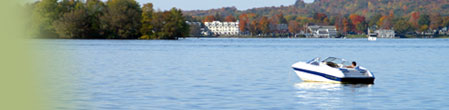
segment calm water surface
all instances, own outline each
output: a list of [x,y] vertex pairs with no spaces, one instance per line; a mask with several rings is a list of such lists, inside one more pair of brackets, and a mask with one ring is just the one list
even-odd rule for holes
[[[59,106],[58,109],[101,110],[183,110],[187,109],[198,110],[263,110],[267,109],[278,110],[305,109],[354,109],[358,110],[369,109],[449,109],[449,39],[379,39],[375,42],[371,42],[364,39],[239,39],[229,38],[201,39],[191,38],[174,41],[154,40],[43,40],[39,42],[54,49],[41,49],[45,51],[51,51],[57,54],[69,54],[71,57],[53,57],[54,61],[61,62],[55,68],[67,68],[67,73],[49,76],[56,82],[66,82],[71,78],[69,85],[74,89],[64,89],[61,83],[55,91],[67,94],[65,96],[55,96],[56,100],[76,106]],[[317,83],[304,83],[293,72],[291,65],[298,61],[306,61],[316,57],[334,56],[356,61],[361,65],[369,69],[376,75],[375,85],[352,85]]]

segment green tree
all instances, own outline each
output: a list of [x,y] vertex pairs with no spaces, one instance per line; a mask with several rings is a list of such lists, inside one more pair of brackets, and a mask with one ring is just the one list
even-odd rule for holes
[[148,39],[158,39],[161,37],[159,36],[164,36],[162,32],[162,29],[166,22],[163,20],[166,18],[163,18],[163,12],[156,12],[155,14],[154,12],[152,17],[151,24],[152,28],[151,30],[152,34],[150,34]]
[[86,34],[89,35],[85,37],[90,38],[104,38],[104,36],[103,31],[101,27],[101,23],[100,19],[102,15],[103,16],[106,6],[105,5],[102,1],[98,0],[87,0],[86,3],[86,11],[88,16],[87,17],[88,27],[86,31]]
[[77,2],[78,2],[80,1],[68,0],[61,0],[58,4],[58,8],[60,12],[60,14],[59,12],[60,16],[62,16],[66,13],[71,12],[73,10],[74,10],[75,7]]
[[99,17],[100,17],[105,6],[102,1],[96,0],[89,0],[84,3],[78,0],[74,1],[75,0],[64,0],[59,2],[61,11],[61,17],[53,23],[56,31],[60,38],[74,38],[78,39],[97,38],[102,38],[101,33],[102,31],[100,25],[100,21]]
[[53,21],[57,20],[59,17],[58,3],[56,2],[59,0],[43,0],[38,3],[37,4],[34,10],[32,17],[33,17],[32,22],[33,22],[32,26],[34,30],[36,30],[35,36],[36,35],[39,37],[52,38],[56,38],[57,36],[56,32],[55,34],[55,29],[53,25]]
[[142,8],[142,17],[141,22],[142,28],[141,26],[140,31],[142,35],[141,39],[155,39],[153,38],[149,37],[153,35],[153,30],[154,26],[152,24],[154,10],[153,9],[153,4],[151,3],[146,3],[148,4],[144,4],[144,6]]
[[443,21],[442,26],[444,27],[448,27],[449,25],[449,16],[445,16],[444,18],[443,16]]
[[397,32],[396,33],[400,34],[404,35],[402,34],[406,34],[406,32],[408,32],[412,30],[412,28],[411,24],[404,19],[399,19],[398,21],[397,19],[393,27],[395,28],[393,29]]
[[189,35],[193,37],[197,37],[201,36],[201,26],[194,24],[190,25],[189,28],[190,30]]
[[381,17],[382,19],[382,15],[381,14],[377,14],[373,16],[369,21],[368,26],[373,26],[377,24],[377,23],[380,19]]
[[418,31],[423,32],[429,29],[430,19],[429,15],[425,14],[423,14],[419,17],[418,22],[419,26]]
[[174,8],[172,8],[169,12],[169,17],[166,18],[166,24],[164,29],[167,29],[168,33],[168,36],[161,38],[164,39],[176,39],[179,37],[185,37],[189,35],[189,25],[185,22],[185,18],[184,18],[181,10]]
[[368,29],[366,22],[361,22],[363,23],[356,24],[355,27],[358,33],[366,33],[367,27]]
[[223,21],[224,20],[222,15],[219,13],[215,13],[214,17],[216,21]]
[[423,14],[423,16],[422,14],[418,20],[418,23],[421,27],[425,25],[427,25],[427,27],[430,23],[430,19],[429,15],[425,14]]
[[88,16],[88,15],[85,9],[81,8],[80,8],[64,14],[59,20],[55,21],[54,25],[56,28],[56,32],[59,36],[59,38],[73,38],[78,39],[87,38],[87,31],[89,27],[88,26],[89,24],[87,20]]
[[351,20],[346,18],[344,18],[343,21],[343,33],[346,34],[353,32],[354,27]]
[[101,25],[102,29],[104,29],[108,39],[135,39],[141,36],[139,30],[141,26],[140,27],[141,15],[141,9],[138,3],[134,0],[110,0],[108,1],[107,2],[107,7],[105,11],[103,16],[100,17]]
[[187,23],[186,24],[185,19],[183,16],[182,11],[175,8],[172,8],[170,11],[154,13],[153,19],[152,22],[153,28],[152,32],[155,34],[151,35],[151,38],[162,39],[177,39],[180,37],[185,37],[189,35],[189,27]]

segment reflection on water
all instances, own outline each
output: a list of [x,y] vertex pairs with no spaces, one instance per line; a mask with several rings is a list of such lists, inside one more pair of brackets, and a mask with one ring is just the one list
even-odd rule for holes
[[316,82],[299,82],[301,83],[297,83],[293,86],[298,89],[311,90],[315,89],[322,90],[332,91],[336,90],[340,90],[344,88],[368,88],[372,86],[374,84],[346,84],[334,83]]
[[[320,109],[338,108],[343,107],[347,102],[348,98],[356,96],[358,94],[370,94],[370,92],[363,91],[369,89],[373,86],[370,84],[344,84],[334,83],[312,82],[300,82],[302,83],[297,83],[293,86],[296,88],[296,92],[295,96],[298,100],[297,101],[298,104],[302,106],[312,106],[312,108],[322,108]],[[363,92],[357,90],[361,88]]]

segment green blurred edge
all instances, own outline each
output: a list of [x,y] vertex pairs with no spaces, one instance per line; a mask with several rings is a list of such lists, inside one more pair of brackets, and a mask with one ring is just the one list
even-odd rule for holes
[[[63,102],[58,102],[52,98],[56,96],[60,97],[57,92],[52,92],[52,90],[48,90],[50,86],[45,85],[44,82],[49,79],[44,75],[47,75],[46,68],[42,62],[41,62],[52,58],[37,58],[34,47],[33,45],[29,45],[32,40],[30,36],[26,36],[25,28],[27,27],[25,21],[29,15],[25,14],[21,6],[28,2],[33,2],[37,0],[0,0],[0,15],[1,13],[0,22],[0,110],[47,110],[56,109],[59,107],[64,107],[58,109],[65,109],[65,106]],[[65,84],[69,82],[61,82]]]

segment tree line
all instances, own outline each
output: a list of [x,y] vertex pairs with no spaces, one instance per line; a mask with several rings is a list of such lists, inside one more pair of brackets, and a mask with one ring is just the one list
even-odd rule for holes
[[31,34],[43,38],[56,38],[79,39],[176,39],[179,37],[186,37],[189,33],[189,27],[185,22],[185,17],[180,9],[173,8],[167,11],[155,11],[153,8],[153,4],[149,3],[145,4],[141,7],[135,0],[109,0],[104,2],[100,0],[41,0],[27,5],[27,8],[31,10],[31,25],[33,32]]
[[199,21],[221,20],[228,21],[222,18],[238,18],[240,23],[240,31],[244,32],[247,31],[251,33],[265,33],[263,28],[266,20],[272,25],[277,24],[279,20],[273,18],[277,16],[283,16],[277,18],[286,19],[282,23],[288,24],[288,31],[291,33],[298,33],[302,31],[307,31],[307,25],[335,25],[340,35],[349,34],[362,34],[366,33],[368,28],[377,27],[377,29],[393,29],[398,35],[415,34],[441,29],[449,26],[449,11],[445,11],[449,9],[449,1],[445,0],[316,0],[312,3],[306,3],[302,0],[297,0],[295,4],[288,6],[255,8],[246,10],[236,10],[235,7],[206,10],[198,10],[183,12],[188,16],[187,18]]
[[279,30],[273,30],[270,26],[275,26],[281,24],[288,24],[288,29],[287,29],[289,33],[298,33],[307,31],[307,26],[314,25],[332,25],[336,27],[339,33],[343,35],[350,34],[366,34],[368,29],[368,28],[383,29],[391,29],[395,30],[397,34],[402,35],[409,34],[413,34],[430,31],[431,30],[438,30],[445,27],[449,27],[449,16],[443,16],[438,13],[429,13],[431,14],[417,12],[413,12],[408,16],[397,16],[392,12],[389,14],[377,14],[372,17],[368,19],[365,16],[357,14],[343,15],[338,15],[330,16],[324,13],[314,13],[311,17],[285,15],[281,13],[273,16],[267,16],[259,15],[255,13],[244,13],[237,16],[239,17],[234,17],[233,15],[229,15],[224,17],[219,14],[211,15],[203,17],[190,17],[188,18],[203,22],[220,21],[235,22],[238,18],[239,22],[239,27],[241,32],[248,32],[253,35],[258,34],[266,34],[276,32]]

